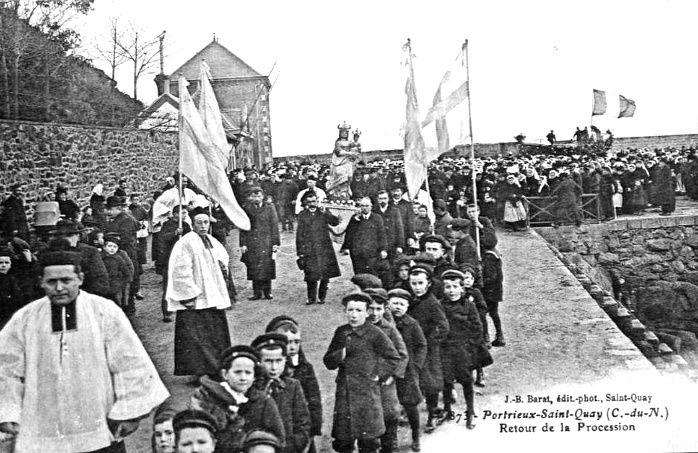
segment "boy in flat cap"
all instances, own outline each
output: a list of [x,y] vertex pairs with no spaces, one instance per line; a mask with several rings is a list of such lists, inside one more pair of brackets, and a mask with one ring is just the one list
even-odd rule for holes
[[287,357],[285,373],[299,381],[308,407],[310,418],[310,445],[307,453],[316,453],[313,437],[322,435],[322,399],[318,381],[313,366],[307,359],[301,346],[302,342],[301,329],[296,320],[286,315],[281,315],[272,319],[266,327],[265,332],[275,332],[284,334],[287,339]]
[[204,411],[191,409],[187,409],[176,414],[172,422],[175,433],[176,453],[214,453],[217,443],[216,436],[218,429],[216,421],[211,415]]
[[354,444],[358,441],[359,453],[377,453],[380,448],[380,437],[385,433],[380,388],[395,372],[400,360],[400,356],[390,340],[379,328],[367,322],[368,313],[367,309],[372,300],[370,296],[361,292],[354,292],[342,298],[348,323],[337,328],[323,360],[329,370],[338,369],[332,436],[334,450],[341,453],[348,453],[354,451]]
[[284,427],[274,400],[254,387],[255,378],[263,373],[258,352],[255,348],[245,345],[239,345],[228,348],[223,354],[220,365],[221,383],[206,376],[201,377],[201,384],[191,397],[190,408],[206,411],[215,419],[218,429],[216,437],[219,451],[241,453],[245,434],[254,429],[263,429],[272,433],[280,439],[285,439]]
[[275,453],[281,451],[281,442],[272,434],[262,430],[255,430],[248,433],[245,439],[243,447],[244,453]]
[[388,294],[388,305],[395,321],[395,325],[403,339],[408,353],[409,360],[403,378],[398,377],[396,381],[399,402],[403,405],[410,425],[412,437],[411,449],[415,452],[420,452],[420,418],[418,406],[423,399],[419,383],[419,374],[425,363],[427,351],[427,341],[418,322],[406,313],[412,300],[411,293],[403,289],[392,289]]
[[42,453],[47,452],[81,453],[98,451],[109,452],[125,452],[122,439],[136,430],[141,419],[169,396],[154,366],[124,313],[110,300],[81,291],[83,276],[80,265],[81,255],[75,252],[47,250],[40,255],[41,285],[46,295],[20,309],[0,333],[0,342],[3,346],[3,358],[0,362],[0,432],[16,436],[16,452]]
[[285,440],[285,446],[281,451],[285,453],[300,453],[306,451],[310,440],[310,416],[303,392],[299,381],[286,375],[285,368],[287,357],[287,337],[281,333],[271,332],[258,336],[250,345],[259,351],[263,372],[256,380],[255,384],[258,389],[263,391],[275,401],[283,422],[286,435]]

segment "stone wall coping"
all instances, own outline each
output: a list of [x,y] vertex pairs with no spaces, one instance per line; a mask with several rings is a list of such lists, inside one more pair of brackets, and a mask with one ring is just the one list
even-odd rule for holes
[[[23,120],[0,119],[0,124],[6,123],[7,124],[23,126],[24,125],[42,127],[55,127],[70,128],[87,129],[108,130],[126,132],[124,131],[133,132],[151,133],[151,130],[145,129],[139,129],[131,127],[124,127],[104,126],[83,124],[48,122],[39,122]],[[155,131],[159,134],[169,135],[170,134],[177,134],[177,131]]]
[[675,215],[675,216],[620,219],[612,220],[606,223],[590,224],[585,224],[581,227],[570,226],[550,227],[533,227],[539,234],[546,239],[554,237],[563,237],[572,238],[576,236],[587,235],[596,235],[601,236],[606,233],[611,232],[624,231],[632,229],[651,229],[682,226],[692,226],[698,224],[698,215]]

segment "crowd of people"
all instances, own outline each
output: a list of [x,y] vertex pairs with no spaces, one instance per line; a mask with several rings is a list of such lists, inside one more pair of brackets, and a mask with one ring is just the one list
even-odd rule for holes
[[[334,244],[351,259],[356,290],[341,297],[347,322],[334,332],[322,362],[337,374],[331,437],[335,451],[394,452],[401,419],[411,428],[412,451],[420,451],[420,435],[454,418],[454,384],[461,384],[466,408],[463,418],[468,429],[475,428],[474,386],[485,386],[483,368],[493,364],[490,348],[506,346],[498,310],[503,298],[502,258],[497,249],[497,226],[513,230],[525,229],[536,208],[553,224],[582,223],[582,195],[593,194],[601,222],[622,213],[639,215],[650,206],[660,207],[664,216],[674,211],[676,192],[698,200],[698,158],[693,149],[631,150],[605,155],[512,155],[489,159],[445,158],[430,164],[428,183],[413,200],[408,199],[402,161],[359,162],[349,184],[352,201],[330,199],[326,188],[331,169],[324,165],[284,163],[263,170],[243,169],[230,172],[231,185],[251,221],[250,231],[239,231],[238,244],[227,244],[233,225],[218,205],[180,175],[166,176],[163,187],[143,202],[143,194],[129,193],[128,180],[121,180],[108,197],[102,183],[95,184],[88,204],[83,207],[69,197],[70,188],[60,187],[34,205],[34,223],[28,222],[22,184],[14,184],[0,211],[0,339],[6,359],[0,363],[0,441],[16,442],[16,452],[25,451],[106,452],[126,451],[122,441],[154,409],[153,452],[315,452],[314,437],[322,433],[322,398],[314,368],[302,350],[302,322],[284,315],[271,319],[264,334],[245,344],[231,344],[226,310],[240,298],[231,274],[229,248],[238,246],[252,287],[251,300],[272,299],[277,257],[283,236],[295,233],[297,263],[306,284],[306,305],[326,304],[330,280],[341,275]],[[173,403],[129,322],[140,299],[140,276],[149,255],[162,279],[162,322],[174,322],[174,375],[191,376],[195,388],[185,409]],[[421,424],[419,406],[426,402],[426,425]],[[94,424],[74,424],[74,420],[87,418]],[[99,399],[103,405],[81,404]],[[495,329],[490,334],[488,315]]]

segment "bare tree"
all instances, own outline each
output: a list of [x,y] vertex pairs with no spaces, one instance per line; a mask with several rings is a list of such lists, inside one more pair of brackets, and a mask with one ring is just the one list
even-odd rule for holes
[[[52,61],[56,61],[56,49],[66,52],[75,48],[79,43],[79,35],[65,24],[77,13],[85,14],[91,10],[94,0],[0,0],[0,68],[2,88],[5,94],[2,100],[0,113],[13,118],[19,118],[20,110],[20,82],[22,78],[20,69],[21,63],[29,52],[39,56],[44,63],[43,72],[45,78],[44,97],[44,108],[46,112],[50,90],[49,81],[52,71],[50,67]],[[42,46],[41,41],[36,39],[37,30],[51,41],[49,46]]]
[[139,78],[158,63],[158,37],[150,38],[146,36],[144,31],[136,28],[132,23],[126,34],[118,44],[121,55],[128,61],[133,62],[133,97],[138,100],[137,91],[137,85]]
[[114,96],[117,83],[115,79],[116,75],[116,69],[128,60],[121,50],[119,43],[123,42],[125,31],[119,26],[119,19],[113,17],[109,19],[108,31],[107,35],[95,40],[90,53],[96,54],[96,58],[105,62],[109,65],[110,71],[112,95],[111,110],[111,118],[113,123],[115,117],[115,103]]

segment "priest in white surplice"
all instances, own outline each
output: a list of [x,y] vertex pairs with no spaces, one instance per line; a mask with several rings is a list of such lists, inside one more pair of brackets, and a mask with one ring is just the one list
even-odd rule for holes
[[207,211],[201,208],[195,208],[191,213],[193,231],[186,234],[175,243],[170,257],[168,271],[168,284],[166,295],[169,311],[176,311],[175,330],[175,361],[174,374],[198,376],[207,375],[219,380],[220,367],[219,363],[222,352],[231,345],[228,325],[224,309],[231,306],[230,300],[223,271],[227,272],[229,261],[229,255],[223,246],[209,234],[210,218]]
[[154,366],[122,310],[111,301],[79,290],[84,277],[80,269],[80,255],[74,252],[48,251],[41,254],[42,284],[46,296],[29,304],[18,311],[0,333],[0,431],[4,436],[16,435],[15,453],[125,452],[122,438],[136,430],[140,420],[169,396]]

